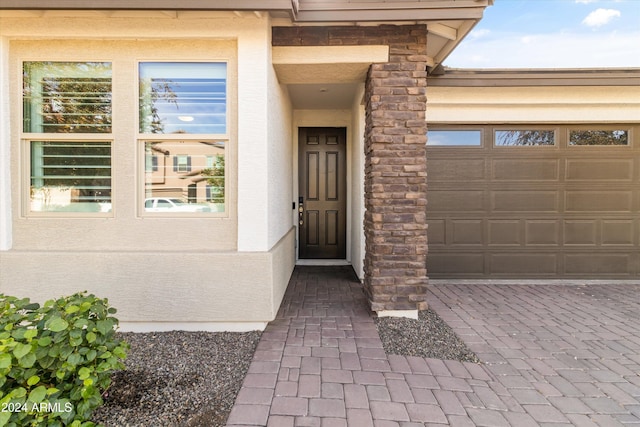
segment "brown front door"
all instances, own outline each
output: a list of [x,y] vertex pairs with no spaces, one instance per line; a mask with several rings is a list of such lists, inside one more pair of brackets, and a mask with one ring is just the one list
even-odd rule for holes
[[299,258],[342,259],[346,256],[346,128],[299,128],[299,243],[300,241]]

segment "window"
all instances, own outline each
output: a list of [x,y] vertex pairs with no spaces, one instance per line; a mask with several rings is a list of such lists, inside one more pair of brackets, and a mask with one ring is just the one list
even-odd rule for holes
[[24,62],[23,67],[23,130],[30,160],[30,195],[29,212],[111,212],[111,137],[112,107],[111,64],[100,62]]
[[429,130],[427,144],[429,146],[481,146],[482,140],[482,130]]
[[225,151],[227,140],[227,84],[225,63],[204,63],[188,62],[184,63],[144,62],[139,64],[140,88],[139,108],[140,116],[140,142],[143,147],[146,164],[144,180],[144,213],[196,213],[225,211]]
[[191,171],[191,157],[188,155],[183,155],[185,154],[181,155],[176,155],[174,158],[174,171],[177,172],[181,172],[185,173]]
[[140,84],[140,134],[226,134],[226,63],[174,63],[150,62],[139,64]]
[[494,142],[495,146],[551,146],[555,145],[555,130],[496,130],[495,133]]
[[[152,171],[147,170],[145,177],[145,212],[224,212],[225,194],[225,141],[145,141],[146,162],[153,157],[158,157],[158,168]],[[158,207],[161,201],[165,203],[167,199],[183,201],[185,203],[164,206],[166,210],[151,210],[149,201],[158,199]],[[172,153],[178,151],[190,154],[173,156]],[[211,157],[212,163],[208,162]]]
[[570,130],[569,145],[574,146],[612,146],[614,145],[625,146],[629,144],[629,136],[627,130]]

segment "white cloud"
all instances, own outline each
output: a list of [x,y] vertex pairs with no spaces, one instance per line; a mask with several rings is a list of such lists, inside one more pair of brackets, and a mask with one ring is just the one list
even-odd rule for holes
[[584,4],[594,3],[598,1],[599,0],[575,0],[575,3]]
[[492,32],[488,29],[476,29],[469,33],[469,37],[475,39],[481,38],[486,36],[490,34]]
[[599,27],[604,25],[608,23],[613,19],[621,16],[621,11],[614,9],[605,9],[599,8],[588,15],[582,22],[584,24],[591,27]]

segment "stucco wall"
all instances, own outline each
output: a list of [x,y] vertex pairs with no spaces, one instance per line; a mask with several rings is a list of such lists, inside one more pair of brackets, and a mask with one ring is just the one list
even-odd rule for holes
[[[10,207],[11,203],[11,148],[10,131],[9,126],[3,125],[0,128],[0,251],[10,249],[12,240],[12,228],[11,223],[12,219]],[[8,79],[4,78],[0,80],[0,118],[10,117],[9,87],[9,83]],[[8,60],[9,54],[9,40],[5,37],[0,37],[0,76],[7,76],[9,68]]]
[[291,217],[292,205],[294,198],[291,185],[293,175],[293,166],[291,161],[293,153],[292,134],[292,108],[286,86],[279,83],[273,67],[268,68],[268,136],[267,159],[270,166],[267,190],[268,198],[268,229],[269,233],[268,242],[269,246],[275,245],[293,225]]
[[254,329],[274,318],[282,297],[282,283],[287,281],[293,267],[295,234],[292,229],[270,252],[221,253],[199,252],[85,252],[68,251],[62,252],[10,251],[0,252],[0,263],[2,267],[2,284],[0,291],[39,301],[84,290],[109,299],[110,303],[118,309],[118,316],[124,330],[194,329],[199,330],[230,329],[225,323],[239,323],[235,329]]
[[491,123],[500,122],[523,123],[587,123],[591,122],[602,123],[637,123],[640,117],[640,87],[627,86],[623,87],[610,86],[604,87],[569,87],[547,86],[517,87],[444,87],[430,86],[427,101],[429,123]]
[[365,253],[365,249],[364,226],[363,227],[365,209],[364,202],[364,172],[365,168],[364,143],[365,115],[364,105],[362,103],[362,98],[364,95],[364,83],[360,88],[352,106],[352,121],[351,128],[352,142],[349,148],[351,168],[351,228],[350,232],[351,244],[351,251],[350,260],[355,272],[362,281],[364,277],[363,265]]
[[[132,12],[128,18],[87,13],[87,17],[65,17],[62,11],[60,17],[34,18],[0,18],[0,117],[8,117],[9,105],[20,111],[20,60],[114,60],[130,55],[141,60],[229,60],[229,195],[228,214],[225,218],[146,218],[137,213],[136,140],[128,136],[114,134],[118,148],[113,155],[115,214],[108,218],[37,218],[25,216],[23,207],[25,164],[19,142],[20,116],[14,113],[10,130],[4,121],[0,127],[0,275],[0,292],[31,297],[39,301],[84,289],[110,299],[128,330],[192,329],[231,329],[230,321],[252,329],[274,318],[294,265],[295,231],[291,226],[291,112],[286,91],[276,85],[270,60],[270,19],[252,14],[204,13],[147,16]],[[114,121],[139,114],[133,101],[114,111]],[[141,43],[151,47],[146,55],[133,52]],[[11,73],[11,104],[8,95],[7,68]],[[135,100],[135,80],[126,89]],[[9,61],[8,38],[16,46]],[[13,228],[13,236],[4,231]]]

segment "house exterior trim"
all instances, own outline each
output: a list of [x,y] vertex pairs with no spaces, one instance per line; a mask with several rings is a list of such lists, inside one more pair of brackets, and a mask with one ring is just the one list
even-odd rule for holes
[[561,86],[565,87],[578,86],[640,86],[640,69],[636,68],[624,69],[538,69],[526,69],[522,70],[504,69],[485,70],[481,69],[449,69],[445,68],[442,75],[430,75],[429,80],[429,87],[492,87],[535,86]]

